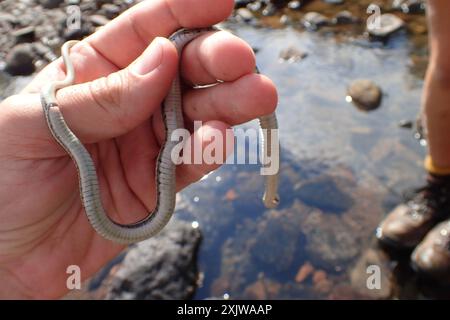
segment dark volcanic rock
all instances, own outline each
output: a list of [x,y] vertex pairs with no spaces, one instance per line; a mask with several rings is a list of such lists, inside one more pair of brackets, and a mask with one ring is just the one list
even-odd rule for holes
[[14,47],[9,53],[6,58],[5,71],[12,75],[29,75],[33,73],[35,69],[34,63],[34,55],[31,44],[19,44]]
[[63,0],[39,0],[39,2],[44,8],[49,9],[53,9],[58,7],[65,1]]
[[174,219],[158,236],[139,243],[128,251],[124,259],[112,276],[111,287],[107,295],[107,299],[187,299],[192,298],[196,288],[198,276],[197,263],[197,253],[201,239],[201,234],[199,230],[194,228],[188,223]]

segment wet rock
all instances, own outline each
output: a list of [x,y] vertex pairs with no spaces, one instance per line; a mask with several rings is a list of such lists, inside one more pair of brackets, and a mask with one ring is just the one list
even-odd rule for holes
[[93,15],[89,16],[89,21],[95,26],[103,26],[107,24],[110,20],[102,15],[101,15],[95,14],[97,15]]
[[346,1],[344,0],[321,0],[324,2],[328,4],[336,4],[334,5],[341,4],[342,4]]
[[356,235],[352,233],[353,227],[342,220],[337,216],[326,215],[318,210],[310,210],[306,219],[302,224],[301,228],[307,240],[306,249],[310,256],[313,263],[324,268],[329,268],[332,266],[344,265],[350,262],[358,255],[361,244],[358,244],[358,239]]
[[300,283],[301,283],[309,277],[314,272],[314,268],[310,262],[306,262],[303,266],[301,266],[297,273],[295,277],[295,282]]
[[249,9],[245,8],[241,8],[237,10],[236,11],[236,16],[241,19],[241,20],[245,22],[249,22],[253,20],[254,19],[254,15],[253,14]]
[[44,8],[49,9],[53,9],[59,7],[63,2],[64,4],[64,0],[39,0],[39,2],[42,6]]
[[104,13],[105,16],[109,19],[113,19],[119,15],[121,11],[120,7],[114,4],[106,3],[102,5],[100,12]]
[[[251,250],[252,257],[263,264],[272,266],[277,271],[281,272],[289,269],[292,263],[295,258],[294,254],[298,245],[299,245],[301,232],[298,228],[287,223],[281,224],[278,222],[280,220],[281,216],[274,213],[271,219],[264,221],[259,224],[257,232],[254,237],[255,238],[255,242]],[[278,241],[273,241],[274,237],[278,239]]]
[[195,292],[198,276],[196,257],[201,238],[200,230],[192,228],[190,223],[173,220],[158,236],[139,243],[130,249],[114,274],[108,294],[106,299],[190,299]]
[[277,7],[274,4],[270,3],[263,9],[262,14],[264,16],[271,16],[275,15],[277,11]]
[[32,48],[31,44],[19,44],[14,47],[8,54],[6,58],[5,65],[5,71],[12,75],[29,75],[33,73],[35,69],[34,62],[35,57]]
[[337,214],[345,212],[353,205],[353,201],[352,197],[340,188],[332,177],[328,176],[322,176],[315,179],[312,179],[304,183],[298,188],[296,189],[296,193],[299,199],[309,206],[318,208],[323,211]]
[[288,8],[292,10],[300,10],[302,6],[302,2],[300,1],[296,1],[296,0],[294,1],[290,1],[287,5]]
[[257,2],[253,2],[248,4],[246,7],[253,12],[256,12],[261,10],[262,6],[262,2],[258,1]]
[[292,18],[288,15],[282,15],[280,18],[280,23],[286,26],[288,25],[292,25],[293,23],[293,22]]
[[319,293],[328,293],[330,290],[332,286],[332,282],[329,280],[326,272],[322,270],[318,270],[314,272],[313,277],[314,290]]
[[352,82],[348,88],[347,93],[348,97],[350,97],[352,102],[360,109],[366,111],[370,111],[378,108],[381,102],[382,98],[382,92],[378,85],[372,81],[366,79],[356,80],[357,81]]
[[14,31],[13,30],[12,35],[15,39],[15,44],[21,43],[25,43],[34,42],[35,40],[35,27],[33,26],[29,26]]
[[374,18],[373,22],[367,25],[367,30],[370,36],[381,38],[385,38],[397,31],[403,28],[405,25],[404,21],[400,18],[393,14],[387,13],[381,15],[378,20]]
[[279,56],[282,61],[287,61],[285,62],[292,63],[297,62],[307,57],[308,55],[307,53],[303,52],[298,49],[294,47],[289,47],[281,51]]
[[332,21],[333,24],[341,25],[348,24],[352,24],[358,22],[359,19],[353,15],[350,11],[344,10],[345,11],[341,11],[336,14]]
[[400,122],[399,120],[398,126],[401,128],[408,129],[412,129],[414,125],[414,122],[410,120],[401,120]]
[[327,17],[317,12],[309,12],[303,16],[302,21],[303,26],[309,30],[317,30],[321,27],[329,24],[329,21]]
[[394,0],[392,6],[393,9],[402,11],[403,13],[410,14],[424,13],[426,9],[426,1],[424,0]]
[[236,9],[245,7],[249,4],[254,2],[254,0],[235,0],[235,7]]
[[273,280],[265,278],[264,276],[259,276],[259,279],[255,282],[247,287],[244,291],[244,296],[246,299],[257,300],[263,300],[272,299],[277,296],[281,288],[281,284]]

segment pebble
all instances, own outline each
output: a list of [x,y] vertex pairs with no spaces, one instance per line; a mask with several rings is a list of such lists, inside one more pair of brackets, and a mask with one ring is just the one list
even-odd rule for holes
[[342,4],[346,1],[344,0],[324,0],[322,1],[328,4],[336,4],[334,5],[341,4]]
[[335,24],[342,25],[346,24],[350,24],[354,23],[358,21],[358,18],[354,17],[352,13],[350,11],[344,10],[345,11],[341,11],[336,14],[332,21],[334,25]]
[[424,13],[426,9],[426,2],[423,0],[394,0],[392,4],[392,8],[396,10],[399,10],[406,14],[413,14]]
[[39,0],[39,2],[42,6],[43,8],[50,9],[58,8],[64,1],[65,0]]
[[319,13],[315,12],[309,12],[304,15],[304,16],[302,20],[304,27],[310,30],[316,30],[323,26],[328,25],[329,21],[327,17]]
[[298,61],[302,60],[308,56],[308,54],[304,52],[300,51],[300,50],[294,47],[289,47],[281,51],[279,56],[281,60],[290,63],[298,62]]
[[361,79],[355,81],[348,86],[348,91],[347,93],[353,103],[360,109],[366,111],[370,111],[378,108],[381,102],[382,98],[382,92],[378,85],[372,81],[367,79]]
[[103,26],[107,24],[110,20],[102,15],[99,15],[95,14],[97,15],[92,15],[89,17],[89,21],[95,26]]
[[31,26],[29,26],[14,31],[10,34],[15,38],[15,42],[16,44],[21,43],[25,43],[34,42],[35,40],[35,27]]
[[295,277],[295,281],[298,283],[302,283],[305,280],[314,272],[314,268],[310,262],[306,262],[303,266],[301,266],[297,273]]
[[106,3],[102,5],[101,10],[102,11],[104,12],[105,16],[109,19],[113,19],[119,15],[121,11],[120,7],[114,4],[112,4]]
[[243,20],[245,22],[249,22],[253,20],[254,19],[254,15],[253,14],[249,9],[245,8],[240,8],[236,10],[236,16]]
[[302,6],[302,2],[300,1],[294,0],[296,1],[290,1],[287,5],[288,8],[292,10],[300,10]]

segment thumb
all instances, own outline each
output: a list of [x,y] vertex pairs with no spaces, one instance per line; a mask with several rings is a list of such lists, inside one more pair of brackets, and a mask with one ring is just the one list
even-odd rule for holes
[[130,131],[149,118],[160,105],[168,92],[178,66],[178,59],[175,47],[166,38],[155,38],[148,48],[131,64],[127,68],[90,82],[80,84],[61,89],[57,93],[57,101],[67,123],[77,136],[85,143],[94,143],[102,140],[119,136]]

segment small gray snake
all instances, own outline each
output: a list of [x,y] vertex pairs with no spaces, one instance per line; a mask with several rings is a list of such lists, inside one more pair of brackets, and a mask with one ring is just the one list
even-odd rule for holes
[[[157,193],[155,209],[144,219],[132,224],[120,224],[109,218],[103,207],[95,165],[89,153],[77,137],[67,125],[56,101],[56,91],[74,83],[75,75],[74,68],[69,56],[69,50],[78,41],[67,41],[62,48],[62,56],[66,69],[66,76],[64,80],[51,82],[43,87],[41,91],[41,100],[47,125],[53,136],[71,157],[77,167],[80,187],[81,200],[90,223],[97,232],[105,238],[118,243],[127,244],[144,240],[157,234],[169,221],[175,209],[176,197],[176,167],[171,158],[171,151],[178,142],[172,141],[170,138],[175,129],[184,127],[183,121],[182,100],[179,71],[175,77],[169,93],[165,99],[162,108],[163,118],[166,129],[166,139],[162,146],[157,160],[156,171],[156,187]],[[263,154],[263,167],[266,163],[267,155],[273,156],[279,168],[279,150],[275,151],[271,149],[271,140],[277,138],[271,129],[278,129],[277,120],[274,113],[259,118],[262,131],[263,143],[267,149]],[[220,30],[216,27],[198,29],[180,29],[169,38],[178,50],[179,57],[186,44],[199,36],[208,32]],[[266,207],[273,208],[278,204],[279,200],[277,193],[278,185],[278,173],[266,175],[265,192],[263,200]]]

